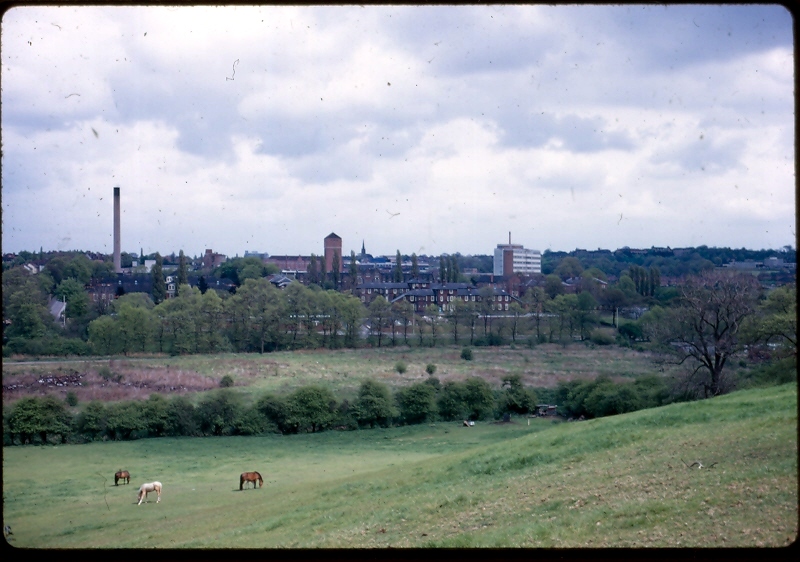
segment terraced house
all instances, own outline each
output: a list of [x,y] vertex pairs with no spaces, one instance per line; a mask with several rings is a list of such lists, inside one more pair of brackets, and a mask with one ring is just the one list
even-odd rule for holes
[[383,296],[388,301],[393,304],[397,302],[405,301],[412,304],[416,312],[421,313],[431,304],[436,305],[441,311],[452,310],[457,301],[479,303],[483,301],[484,295],[492,300],[491,309],[499,312],[509,310],[509,305],[513,302],[521,302],[518,298],[511,296],[506,290],[491,286],[491,296],[474,285],[463,283],[432,283],[417,279],[413,279],[407,282],[397,283],[383,283],[375,282],[358,284],[355,293],[366,307],[378,296]]

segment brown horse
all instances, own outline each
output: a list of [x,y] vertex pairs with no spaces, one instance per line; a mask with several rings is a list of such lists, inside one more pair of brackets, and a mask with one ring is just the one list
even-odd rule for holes
[[263,479],[259,472],[245,472],[240,475],[240,490],[243,490],[243,487],[246,482],[252,482],[255,489],[256,486],[256,482],[258,482],[258,487],[263,487]]
[[130,478],[130,473],[126,470],[120,470],[115,473],[114,480],[115,486],[119,484],[117,483],[121,480],[125,481],[126,484],[129,484]]

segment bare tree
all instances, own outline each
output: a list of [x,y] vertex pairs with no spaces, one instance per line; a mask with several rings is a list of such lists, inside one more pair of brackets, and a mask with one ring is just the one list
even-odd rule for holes
[[680,363],[691,362],[694,367],[690,377],[703,391],[704,396],[717,396],[726,390],[723,377],[723,370],[728,360],[735,354],[743,349],[745,342],[741,337],[741,330],[747,319],[755,313],[761,289],[756,279],[749,274],[732,274],[716,269],[697,276],[687,278],[681,290],[680,305],[668,314],[664,334],[680,358]]

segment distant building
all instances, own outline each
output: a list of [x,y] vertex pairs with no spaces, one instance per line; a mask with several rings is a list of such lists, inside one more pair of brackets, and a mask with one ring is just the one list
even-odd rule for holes
[[509,232],[509,244],[498,244],[494,252],[494,263],[493,272],[495,276],[509,276],[513,274],[519,274],[528,275],[541,273],[541,252],[537,250],[527,249],[519,244],[511,244],[511,237]]
[[226,256],[222,254],[216,253],[211,249],[206,249],[203,258],[203,269],[213,269],[223,264],[226,260]]
[[324,248],[325,270],[327,272],[333,271],[334,255],[338,256],[338,267],[339,273],[341,273],[343,264],[342,255],[342,239],[334,233],[330,233],[324,240]]

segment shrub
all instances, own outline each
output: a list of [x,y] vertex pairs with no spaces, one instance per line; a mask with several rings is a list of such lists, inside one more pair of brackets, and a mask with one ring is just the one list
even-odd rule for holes
[[465,391],[462,383],[452,381],[448,381],[443,384],[439,393],[437,401],[438,413],[442,419],[447,420],[464,419],[466,416],[467,408],[464,397]]
[[206,435],[213,435],[217,436],[231,434],[234,430],[235,422],[241,413],[240,397],[228,389],[222,389],[208,395],[195,409],[196,418],[201,432]]
[[105,431],[107,416],[107,411],[105,406],[100,400],[93,400],[84,407],[82,412],[77,417],[77,429],[80,433],[93,440],[101,436]]
[[68,391],[66,395],[66,402],[70,407],[74,407],[78,405],[78,398],[75,392],[73,391]]
[[479,377],[470,377],[464,383],[464,399],[467,410],[467,415],[470,420],[479,420],[486,419],[492,416],[495,405],[495,401],[494,394],[489,384],[483,379]]
[[433,375],[436,371],[437,370],[437,366],[435,364],[431,363],[426,366],[426,371],[429,375]]
[[287,407],[286,425],[294,432],[311,430],[312,433],[329,427],[336,417],[337,404],[334,395],[328,388],[313,385],[300,388],[291,394],[286,401]]
[[256,407],[268,421],[272,423],[280,432],[289,433],[289,428],[286,424],[286,419],[288,414],[286,401],[282,398],[272,394],[266,394],[256,402]]
[[395,365],[395,369],[397,373],[402,374],[406,372],[407,370],[407,364],[403,361],[398,361]]
[[233,433],[241,435],[257,435],[262,434],[275,427],[260,411],[256,406],[240,411],[233,424]]
[[167,409],[167,415],[166,434],[172,436],[193,436],[199,434],[199,429],[197,425],[194,405],[185,396],[178,396],[170,400]]
[[436,412],[436,401],[435,403],[436,390],[433,385],[427,383],[427,381],[414,384],[397,392],[396,399],[399,408],[399,412],[402,422],[408,424],[422,423],[434,417]]
[[219,386],[223,388],[228,388],[234,386],[234,382],[233,378],[229,375],[224,375],[221,379],[219,383]]
[[519,375],[510,375],[503,378],[502,385],[504,389],[501,395],[499,405],[501,412],[523,414],[533,411],[536,405],[536,395],[532,390],[524,388]]
[[590,341],[597,345],[612,345],[615,341],[615,337],[604,330],[600,329],[596,329],[591,332],[590,337]]
[[473,360],[473,352],[471,348],[467,347],[466,347],[462,349],[461,354],[461,359],[469,361]]
[[111,405],[107,408],[106,431],[110,439],[131,439],[135,436],[134,434],[147,429],[147,424],[141,402],[122,402]]
[[358,423],[364,425],[368,424],[372,428],[377,424],[384,427],[388,425],[392,418],[396,413],[393,407],[389,387],[382,383],[370,380],[366,380],[362,384],[359,390],[359,395],[353,408],[353,413]]

